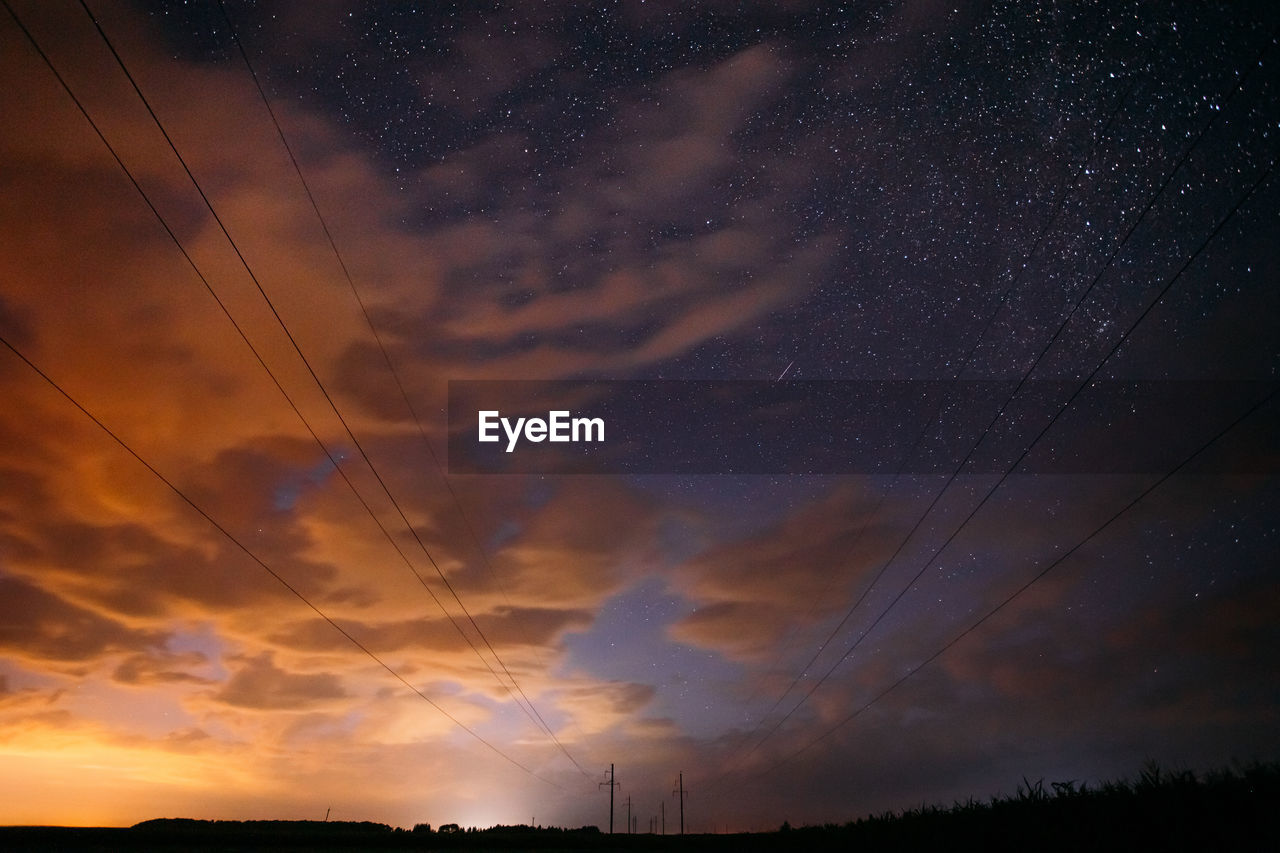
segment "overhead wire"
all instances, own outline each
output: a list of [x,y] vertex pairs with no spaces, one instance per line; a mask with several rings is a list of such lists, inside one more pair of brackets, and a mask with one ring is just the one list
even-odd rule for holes
[[[399,545],[377,516],[294,401],[231,313],[146,192],[56,67],[7,0],[0,0],[27,40],[81,113],[165,231],[255,358],[302,423],[341,478],[376,524],[429,595],[499,683],[504,684],[498,674],[421,577]],[[538,725],[538,721],[531,717],[531,721]]]
[[1117,352],[1131,333],[1159,302],[1177,280],[1194,261],[1258,187],[1272,174],[1274,161],[1218,224],[1213,231],[1170,279],[1154,300],[1150,302],[1097,366],[1076,389],[994,485],[966,516],[960,524],[934,552],[922,568],[881,612],[839,660],[818,680],[804,697],[808,698],[823,684],[914,585],[935,560],[978,513],[996,491],[1018,467],[1080,394],[1089,387],[1110,358]]
[[[96,415],[82,404],[0,332],[0,343],[85,416],[188,506],[202,517],[226,539],[340,634],[349,642],[416,695],[473,738],[511,764],[538,780],[563,790],[562,786],[538,774],[465,724],[415,686],[371,649],[316,605],[298,589],[243,543],[220,522],[109,427]],[[11,13],[8,0],[0,0]]]
[[[958,381],[1019,283],[1046,236],[1051,232],[1067,201],[1077,188],[1077,181],[1096,153],[1099,146],[1142,78],[1135,73],[1094,138],[1089,149],[1076,165],[1054,207],[1005,288],[996,301],[968,350],[959,360],[951,380]],[[885,561],[839,621],[818,645],[815,651],[769,709],[746,736],[749,740],[765,723],[806,676],[822,654],[839,634],[888,569],[891,561]],[[910,447],[903,456],[888,486],[881,491],[873,507],[861,516],[861,523],[848,547],[850,553],[855,549],[885,503],[923,442],[942,414],[945,401],[941,399],[931,418],[917,434]],[[832,573],[806,615],[810,615],[835,582],[837,575]],[[1153,41],[1147,52],[1148,60],[1141,64],[1146,68],[1155,45]],[[801,619],[793,627],[793,633],[799,630]]]
[[[1051,428],[1085,388],[1089,386],[1105,364],[1118,350],[1142,321],[1243,205],[1270,175],[1275,165],[1274,159],[1218,224],[1125,331],[1099,363],[1061,406],[1044,427],[958,526],[932,554],[922,567],[871,623],[789,712],[780,719],[753,748],[757,748],[775,732],[822,686],[933,564],[937,558],[965,527]],[[1212,110],[1209,122],[1186,151],[1108,259],[1052,338],[1020,381],[1010,398],[980,437],[934,500],[890,558],[890,562],[897,556],[950,485],[968,463],[991,429],[1057,339],[1089,291],[1093,289],[1146,214],[1190,155],[1218,114],[1217,110]],[[1237,92],[1249,74],[1240,77],[1228,100]],[[1272,37],[1263,52],[1274,42]]]
[[[215,302],[303,425],[328,461],[410,570],[417,574],[412,563],[362,495],[329,449],[270,367],[191,256],[159,210],[79,99],[22,22],[5,1],[6,7],[28,40],[116,162]],[[428,586],[423,585],[427,593],[501,685],[500,677]]]
[[[1122,509],[1119,512],[1106,522],[1102,526],[1089,535],[1089,537],[1086,537],[1086,539],[1081,542],[1072,548],[1071,551],[1066,553],[1055,562],[1008,598],[1007,598],[993,610],[990,611],[984,616],[932,656],[926,660],[885,691],[878,695],[864,706],[844,721],[849,722],[854,717],[863,712],[867,707],[870,707],[870,705],[874,704],[876,701],[879,701],[880,698],[883,698],[883,696],[895,689],[909,677],[912,674],[935,659],[956,643],[959,642],[965,636],[984,622],[992,615],[1025,591],[1028,587],[1049,572],[1048,571],[1074,553],[1081,547],[1094,537],[1100,533],[1120,516],[1127,512],[1153,490],[1171,477],[1172,477],[1194,458],[1197,455],[1209,446],[1208,444],[1201,447],[1196,453],[1192,455],[1192,457],[1189,457],[1187,460],[1185,461],[1172,471],[1164,476]],[[1078,393],[1080,392],[1081,389],[1087,387],[1094,376],[1096,376],[1098,372],[1106,361],[1109,358],[1119,349],[1130,332],[1142,321],[1142,319],[1145,318],[1150,311],[1154,307],[1155,304],[1157,304],[1159,301],[1177,279],[1195,260],[1199,256],[1200,252],[1203,251],[1204,249],[1218,233],[1231,217],[1245,202],[1252,195],[1253,191],[1257,189],[1258,186],[1260,186],[1264,182],[1264,180],[1266,179],[1266,177],[1269,176],[1271,172],[1271,167],[1268,168],[1262,178],[1259,178],[1257,183],[1256,182],[1246,195],[1232,208],[1231,212],[1218,224],[1218,227],[1215,228],[1209,238],[1208,237],[1198,250],[1187,261],[1179,271],[1174,276],[1161,292],[1156,299],[1148,305],[1139,317],[1125,334],[1121,338],[1103,360],[1103,362],[1098,365],[1088,379],[1078,388],[1076,394],[1073,394],[1049,423],[1037,437],[1036,441],[1043,437],[1054,424],[1061,413],[1067,409],[1075,398],[1078,395]],[[0,339],[0,342],[3,342],[12,351],[15,353],[16,355],[30,366],[43,378],[48,381],[54,388],[64,395],[63,396],[66,396],[78,408],[88,416],[105,431],[107,432],[107,434],[117,441],[126,450],[132,454],[153,473],[162,480],[163,482],[176,492],[179,494],[179,496],[188,502],[195,509],[199,512],[225,535],[232,539],[233,542],[235,542],[236,545],[237,545],[252,557],[253,555],[231,536],[231,534],[229,533],[220,526],[216,521],[203,512],[202,510],[190,501],[189,499],[186,498],[186,496],[174,486],[167,479],[164,478],[164,476],[162,475],[155,469],[153,468],[147,462],[135,453],[132,450],[128,445],[115,436],[115,434],[113,433],[100,422],[89,412],[79,405],[78,403],[68,395],[67,395],[66,392],[64,391],[47,376],[41,370],[25,358],[25,357],[6,340]],[[1094,287],[1098,281],[1106,270],[1110,265],[1116,256],[1122,249],[1142,219],[1143,216],[1145,216],[1146,212],[1168,185],[1168,182],[1171,180],[1178,168],[1176,165],[1173,172],[1171,172],[1164,185],[1157,193],[1144,211],[1142,213],[1107,261],[1097,278],[1094,279],[1088,290],[1085,291],[1085,294],[1077,301],[1076,305],[1068,315],[1067,320],[1064,321],[1064,325],[1060,327],[1058,332],[1050,342],[1036,362],[1038,364],[1040,358],[1043,358],[1049,348],[1051,348],[1052,346],[1059,336],[1060,335],[1067,322],[1068,322],[1082,303],[1084,298],[1086,298],[1090,290]],[[364,647],[360,643],[353,638],[347,632],[316,608],[315,608],[314,605],[311,605],[311,603],[304,598],[302,600],[312,607],[318,613],[345,636],[368,654],[375,660],[385,668],[387,669],[404,683],[416,692],[418,692],[420,696],[422,696],[422,698],[426,699],[425,696],[412,687],[411,685],[392,670],[389,667],[374,655],[374,654]],[[986,498],[970,513],[970,515],[965,519],[965,521],[961,523],[960,527],[947,540],[937,552],[935,552],[935,555],[934,555],[936,557],[942,549],[945,549],[952,540],[962,530],[969,520],[971,519],[983,505],[986,501]],[[1258,408],[1256,406],[1208,443],[1211,444],[1227,432],[1229,431],[1242,420]],[[289,587],[290,591],[299,594],[265,564],[259,560],[260,565],[280,581],[285,584],[286,587]],[[1015,462],[1013,468],[1009,470],[1015,470],[1017,465],[1030,452],[1030,449],[1036,444],[1033,441],[1017,462]],[[1208,129],[1208,126],[1201,133],[1194,144],[1188,149],[1187,154],[1184,155],[1183,161],[1186,157],[1195,146],[1196,144],[1198,144],[1200,138],[1204,135],[1204,132]],[[871,629],[874,628],[875,626],[880,621],[879,618],[876,620],[876,622],[873,622],[863,635],[864,638]],[[1031,370],[1029,370],[1023,378],[1024,381],[1029,377],[1034,370],[1035,369],[1035,364],[1033,364]],[[983,434],[983,438],[979,438],[978,442],[973,449],[975,451],[985,437],[987,433],[985,430]],[[994,490],[999,487],[1000,483],[1004,482],[1004,478],[1001,478],[1001,482],[996,484],[996,487],[993,487],[993,489],[988,493],[987,497],[990,497]],[[368,459],[362,448],[360,451],[369,464],[371,469],[373,469],[372,463]],[[384,346],[382,350],[384,356],[387,360],[390,366],[390,359]],[[911,586],[913,585],[910,584],[908,586],[903,592],[899,594],[899,599],[905,594],[905,592],[911,588]],[[403,388],[403,384],[399,381],[399,377],[397,376],[397,384],[400,385],[402,394],[405,393]],[[962,471],[970,456],[966,456],[965,462],[962,462],[960,468]],[[814,690],[821,686],[821,681],[810,691],[809,695],[812,695]],[[898,601],[898,598],[891,602],[889,606],[890,609]],[[926,564],[925,569],[921,570],[921,573],[932,564],[932,557],[930,562]],[[462,604],[461,599],[457,597],[456,591],[454,595],[460,605]],[[912,533],[908,534],[907,539],[910,539],[916,528],[912,529]],[[277,313],[277,318],[283,327],[283,321]],[[166,230],[170,233],[170,236],[174,236],[172,231],[169,231],[168,226],[165,225]],[[8,4],[7,0],[3,0],[7,10],[9,8],[9,4]],[[437,565],[437,571],[440,572],[443,579],[444,576]],[[853,650],[852,648],[845,655],[846,658]],[[884,613],[888,612],[888,608],[881,614],[881,618],[883,618]],[[339,468],[340,471],[340,466],[336,462],[334,463],[335,464],[335,468]],[[843,662],[843,660],[845,659],[845,658],[841,658],[841,660],[837,662],[837,666],[839,665],[839,663]],[[374,328],[371,320],[369,321],[371,329]],[[369,320],[369,316],[365,311],[366,320]],[[828,734],[824,734],[820,740],[831,733],[829,731]],[[362,307],[362,310],[364,310],[363,301],[361,301],[361,307]],[[834,670],[834,667],[828,673],[829,676]],[[413,526],[409,524],[411,532],[413,530]],[[419,422],[419,429],[422,430],[421,423]],[[382,346],[381,340],[379,339],[379,346]],[[320,384],[317,376],[316,378],[317,384]],[[1266,399],[1270,400],[1274,393]],[[513,676],[511,679],[514,684],[515,680]],[[328,230],[326,226],[326,235],[328,236]],[[359,301],[359,295],[357,291],[356,295]],[[376,328],[373,333],[377,336]],[[408,402],[407,394],[405,394],[406,397],[406,403]],[[997,421],[1000,416],[999,413],[996,418]],[[402,519],[405,513],[401,512]],[[1210,124],[1212,124],[1213,119],[1211,117]],[[1023,387],[1021,383],[1019,384],[1019,388]],[[334,410],[337,413],[337,409],[335,405]],[[293,340],[292,335],[290,335],[290,340]],[[206,281],[206,287],[210,287]],[[479,627],[478,625],[475,626],[478,631]],[[445,578],[446,585],[449,583]],[[136,188],[138,183],[134,182]],[[287,326],[285,330],[288,335]],[[301,356],[301,350],[299,350],[299,355]],[[330,400],[330,404],[333,405],[332,400]],[[342,415],[338,414],[340,420]],[[804,749],[810,748],[812,744]],[[153,212],[156,209],[152,206]],[[295,348],[298,346],[295,341]],[[315,377],[315,373],[312,372],[312,375]],[[345,427],[346,423],[344,420],[343,423]],[[408,519],[405,518],[405,521],[408,523]],[[150,206],[150,201],[148,200],[148,205]],[[272,311],[275,311],[274,307],[272,307]],[[325,394],[326,398],[328,398],[328,394]],[[1007,471],[1005,476],[1009,476]],[[382,478],[378,478],[380,483]],[[423,549],[426,550],[425,545],[423,546]],[[858,642],[862,642],[860,637]],[[510,677],[510,672],[508,671],[508,676]],[[468,732],[473,734],[468,728]],[[12,14],[12,10],[9,9],[10,13]],[[21,26],[21,22],[19,21],[19,26]],[[120,162],[117,156],[117,162]],[[310,191],[308,190],[308,195],[310,195]],[[329,238],[332,244],[332,238]],[[254,279],[256,284],[258,280]],[[237,330],[239,331],[239,326],[237,326]],[[308,364],[308,369],[310,369],[310,365]],[[415,419],[416,419],[416,413],[414,413]],[[943,491],[946,491],[945,485]],[[388,491],[388,496],[390,496],[390,492]],[[928,514],[928,510],[926,510],[926,515]],[[450,591],[453,591],[450,585]],[[426,700],[429,702],[432,700],[429,699]],[[521,768],[527,771],[527,768]],[[411,410],[412,411],[412,405],[410,404]],[[419,540],[419,544],[422,544],[421,541]],[[921,576],[918,574],[917,579]],[[855,643],[854,648],[858,645]],[[497,658],[495,651],[494,656]],[[486,744],[493,748],[492,745]],[[277,129],[279,129],[279,125],[277,125]],[[114,157],[115,152],[112,151]],[[295,160],[295,168],[297,164]],[[246,270],[248,267],[246,262]],[[259,289],[261,290],[261,286],[259,285]],[[219,304],[221,305],[221,301],[219,300]],[[261,358],[259,357],[259,361],[261,362]],[[323,392],[323,384],[321,388]],[[1015,397],[1017,393],[1015,389]],[[354,434],[352,438],[354,442]],[[930,505],[930,509],[932,508],[932,504]],[[490,650],[492,651],[492,647],[490,646]],[[230,240],[230,235],[227,235]],[[238,249],[237,249],[237,254],[239,254]],[[224,311],[226,311],[226,308],[223,308]],[[257,355],[256,350],[255,350],[255,355]],[[295,411],[297,411],[296,406],[295,406]],[[425,581],[423,584],[426,587]],[[436,703],[432,702],[433,706]],[[184,250],[184,255],[186,254],[185,250]],[[354,284],[352,285],[354,291]],[[350,433],[350,430],[348,428],[348,432]],[[424,432],[424,439],[425,439],[425,432]],[[376,477],[376,470],[374,471]],[[472,624],[475,625],[474,620]],[[826,675],[823,679],[825,681]],[[221,3],[219,0],[219,6]],[[292,151],[290,156],[292,157]],[[141,189],[139,188],[139,191],[141,192]],[[312,199],[314,205],[314,199]],[[211,211],[212,211],[212,207],[210,207]],[[334,246],[336,252],[336,246]],[[345,271],[345,265],[344,265],[344,271]],[[263,294],[265,299],[265,293]],[[243,332],[241,332],[242,336],[243,336]],[[972,355],[972,351],[971,351],[970,355]],[[1001,411],[1003,412],[1003,406]],[[315,435],[315,433],[313,432],[313,436]],[[434,453],[433,453],[433,459],[434,459]],[[948,481],[948,485],[951,483]],[[386,488],[384,483],[384,489]],[[456,500],[456,494],[455,494],[455,500]],[[434,566],[434,560],[432,560]],[[505,669],[505,663],[503,667]],[[508,760],[512,760],[508,757]],[[576,766],[577,762],[574,762]],[[1179,163],[1180,166],[1182,161]],[[182,247],[179,243],[180,248]],[[995,421],[992,422],[994,425]],[[85,7],[87,11],[87,6]],[[243,51],[243,46],[241,49]],[[135,88],[136,88],[136,83],[135,83]],[[130,176],[132,181],[132,176]],[[194,176],[192,179],[194,181]],[[201,194],[203,196],[203,191]],[[225,233],[225,228],[224,228],[224,233]],[[215,298],[217,298],[215,293]],[[265,368],[265,363],[263,363]],[[283,387],[281,390],[283,392]],[[437,465],[439,465],[437,460]],[[450,489],[452,491],[452,486]],[[370,513],[373,514],[371,510]],[[257,560],[255,556],[254,559]],[[464,607],[464,612],[466,612]],[[120,164],[123,166],[123,163]],[[421,581],[421,578],[418,579]],[[462,725],[460,722],[459,725]],[[462,727],[465,729],[465,726]],[[104,38],[105,38],[105,34],[104,34]],[[113,53],[114,53],[114,49],[113,49]],[[153,117],[154,117],[154,113],[153,113]],[[167,134],[166,134],[166,138],[167,138]],[[176,153],[176,149],[175,149],[175,153]],[[184,163],[184,167],[185,167],[185,163]],[[145,198],[145,194],[144,194],[144,198]],[[216,214],[215,214],[215,218],[216,218]],[[162,220],[162,224],[163,224],[163,220]],[[1042,232],[1042,236],[1043,236],[1043,232]],[[1037,245],[1038,245],[1038,241],[1037,241]],[[243,261],[243,257],[242,257],[242,261]],[[394,372],[394,368],[393,368],[393,372]],[[446,483],[447,483],[447,479],[446,479]],[[366,508],[367,508],[367,504],[366,504]],[[474,532],[473,532],[473,536],[474,536]],[[415,538],[416,538],[416,534],[415,534]],[[905,540],[904,540],[904,544],[905,544]],[[442,605],[442,609],[443,609],[443,605]],[[535,709],[535,713],[536,713],[536,709]],[[842,723],[841,725],[843,725],[844,723]],[[478,735],[476,735],[477,737],[479,737]],[[814,743],[816,743],[817,741],[815,741]]]
[[[505,665],[487,637],[461,599],[455,588],[438,564],[356,435],[271,299],[205,192],[111,40],[85,0],[77,0],[91,21],[180,164],[299,358],[373,476],[467,620],[495,659],[506,669]],[[513,698],[535,725],[554,739],[554,735],[539,714],[532,714],[513,693]],[[428,586],[416,569],[410,565],[411,571],[425,590]],[[575,761],[575,766],[586,776],[586,771]],[[510,688],[498,680],[510,693]]]
[[[1142,78],[1141,74],[1134,74],[1100,129],[1095,135],[1087,153],[1079,161],[1057,203],[993,307],[967,352],[960,358],[951,380],[958,380],[997,319],[1045,238],[1052,230],[1066,203],[1077,187],[1077,181],[1096,153],[1099,146]],[[744,743],[760,730],[785,699],[799,684],[882,578],[893,560],[883,561],[878,570],[849,608],[769,709],[746,736]],[[865,531],[876,517],[921,444],[941,415],[945,401],[941,399],[930,420],[917,434],[908,451],[904,454],[888,487],[882,491],[870,511],[862,515],[862,522],[849,547],[850,552],[856,547]],[[1141,66],[1149,69],[1150,58],[1156,46],[1152,38]],[[940,493],[925,511],[926,516],[940,497]],[[1094,33],[1100,30],[1104,22],[1100,20]],[[834,581],[833,574],[828,581],[828,588]],[[750,753],[761,744],[756,742]]]
[[[430,458],[448,492],[460,519],[489,576],[498,586],[509,608],[515,613],[505,587],[490,561],[488,555],[439,459],[405,387],[403,380],[390,355],[329,226],[258,74],[239,35],[238,30],[223,0],[214,0],[226,24],[233,43],[249,75],[318,222],[327,243],[360,311]],[[562,752],[585,777],[592,778],[557,737],[507,666],[489,646],[500,666],[534,714],[543,729]]]
[[1169,471],[1153,482],[1082,539],[962,631],[886,688],[818,736],[764,770],[761,774],[770,773],[817,745],[851,722],[887,696],[920,671],[959,643],[1102,533],[1165,483],[1179,473],[1219,441],[1256,413],[1275,400],[1280,393],[1280,387],[1276,387],[1252,405],[1242,414],[1201,445]]
[[[1245,82],[1262,63],[1262,59],[1275,43],[1276,30],[1267,39],[1256,59],[1243,74],[1236,74],[1235,78],[1236,80],[1235,85],[1225,97],[1210,106],[1210,116],[1190,145],[1184,150],[1179,159],[1169,171],[1161,185],[1151,197],[1130,226],[1116,246],[1107,257],[1101,268],[1089,284],[1075,301],[1071,309],[1048,342],[1044,346],[1028,370],[1024,373],[1019,382],[1005,402],[1000,408],[995,416],[979,436],[977,440],[956,469],[950,476],[941,490],[925,510],[916,522],[911,528],[906,536],[888,559],[882,564],[881,569],[877,575],[877,579],[884,574],[888,566],[892,564],[900,554],[902,550],[927,518],[937,504],[948,490],[950,486],[960,474],[978,449],[996,424],[1001,419],[1010,403],[1016,398],[1021,390],[1025,385],[1043,358],[1057,341],[1068,325],[1080,306],[1101,280],[1103,274],[1105,274],[1121,251],[1137,229],[1139,224],[1142,223],[1148,212],[1155,205],[1157,200],[1162,196],[1174,177],[1184,165],[1212,127],[1220,113],[1222,106],[1226,106],[1243,87]],[[802,706],[806,700],[814,694],[820,686],[828,680],[835,671],[859,645],[863,640],[884,618],[896,603],[900,601],[919,579],[933,564],[933,562],[942,551],[960,531],[977,512],[989,499],[996,490],[1003,483],[1007,477],[1025,457],[1030,451],[1030,447],[1034,447],[1034,442],[1031,443],[1015,463],[996,484],[992,487],[969,515],[957,529],[946,540],[940,548],[936,549],[925,564],[908,583],[894,599],[886,606],[872,623],[868,626],[842,655],[812,687],[799,701],[768,730],[755,744],[749,753],[753,753],[771,736]],[[1088,384],[1101,368],[1101,363],[1089,376],[1084,385],[1077,389],[1071,396],[1066,404],[1059,409],[1037,438],[1038,442],[1040,437],[1048,431],[1066,409],[1084,387]],[[865,597],[874,584],[872,584],[865,590],[863,595],[855,603],[846,614],[845,619],[840,622],[843,626],[847,620]],[[1228,213],[1228,217],[1221,221],[1213,231],[1209,240],[1219,232],[1221,228],[1231,216]],[[1255,184],[1233,209],[1233,213],[1256,188],[1259,184]],[[1134,327],[1138,327],[1136,322],[1115,345],[1117,349]],[[1161,297],[1181,273],[1179,269],[1179,273],[1175,275],[1161,292]],[[1147,313],[1156,302],[1154,300],[1140,316],[1146,316]],[[1196,253],[1193,258],[1206,246],[1208,241],[1206,241]],[[1271,172],[1269,167],[1263,178]],[[796,684],[804,674],[795,680]],[[974,350],[972,350],[969,357],[972,357]],[[1110,356],[1109,352],[1103,362]],[[789,693],[791,688],[787,688]],[[757,731],[760,726],[756,726]],[[1261,184],[1262,178],[1259,179]],[[1157,296],[1157,301],[1160,296]]]

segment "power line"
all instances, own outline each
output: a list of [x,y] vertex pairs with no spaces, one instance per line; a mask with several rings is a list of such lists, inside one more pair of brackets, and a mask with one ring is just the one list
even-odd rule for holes
[[[299,590],[273,569],[180,488],[143,457],[93,413],[83,405],[6,338],[0,333],[0,343],[99,428],[119,446],[149,471],[185,503],[207,521],[231,543],[362,652],[405,686],[469,735],[509,762],[534,778],[563,790],[562,786],[537,774],[452,715],[406,679],[369,648],[313,603]],[[11,13],[7,0],[0,0]]]
[[[792,709],[757,743],[757,747],[791,717],[808,698],[822,686],[933,564],[936,559],[970,522],[998,489],[1052,427],[1085,388],[1089,387],[1108,360],[1116,353],[1131,334],[1219,233],[1235,214],[1272,173],[1274,166],[1273,160],[1259,177],[1169,280],[1120,337],[1100,362],[1059,408],[1050,420],[957,527],[933,553],[922,567],[845,652],[810,689]],[[970,457],[966,456],[961,469]]]
[[[235,26],[223,0],[214,0],[222,16],[243,63],[266,110],[336,261],[370,331],[386,366],[413,421],[432,462],[448,491],[467,532],[491,578],[496,581],[509,607],[513,608],[505,588],[494,570],[474,528],[426,433],[419,415],[408,395],[401,377],[376,327],[309,184]],[[590,775],[559,740],[506,665],[495,651],[494,655],[502,669],[532,711],[541,727],[584,777],[589,779]]]
[[[1021,280],[1031,260],[1056,223],[1068,199],[1077,188],[1077,182],[1121,111],[1142,78],[1136,73],[1095,136],[1088,151],[1077,164],[1055,207],[1026,253],[1007,286],[996,301],[981,330],[959,363],[951,380],[958,380]],[[747,735],[748,739],[758,731],[806,675],[829,645],[841,631],[884,574],[892,562],[892,558],[882,564],[877,572],[846,612],[770,708]],[[930,420],[917,434],[909,450],[904,455],[888,487],[882,491],[871,510],[862,516],[862,522],[848,547],[850,551],[856,548],[866,530],[876,517],[922,442],[942,413],[943,405],[941,400]],[[833,584],[836,576],[833,572],[806,614],[806,619]],[[1142,64],[1147,67],[1155,47],[1154,39],[1147,52],[1147,61]],[[797,633],[801,619],[791,631]]]
[[[1060,195],[1057,205],[1039,232],[1007,286],[1001,294],[970,348],[960,360],[952,379],[957,380],[966,368],[1015,289],[1039,248],[1056,223],[1068,199],[1077,187],[1077,182],[1142,77],[1135,74],[1096,135],[1088,151],[1076,166],[1065,191]],[[850,607],[787,687],[746,737],[754,735],[795,688],[873,590],[901,550],[943,495],[953,479],[953,475],[923,514],[895,552],[884,562]],[[875,518],[921,443],[942,413],[941,401],[930,420],[916,436],[909,451],[904,455],[890,484],[880,495],[871,511],[865,516],[848,550],[854,549],[871,522]],[[752,747],[748,754],[752,753],[785,721],[786,716]],[[1155,46],[1154,40],[1148,49],[1145,66],[1149,66]],[[988,429],[993,425],[1003,411],[1003,406]]]
[[[381,522],[301,411],[296,402],[284,387],[211,284],[144,189],[77,96],[6,0],[0,0],[34,49],[111,155],[204,287],[277,389],[284,398],[335,470],[412,571],[412,565],[394,538]],[[453,619],[428,587],[427,591],[452,623]],[[454,622],[456,628],[462,629]]]
[[[1075,390],[1018,458],[914,576],[790,711],[778,720],[752,748],[752,753],[786,722],[828,679],[914,585],[942,552],[965,527],[1083,390],[1090,384],[1104,365],[1186,270],[1217,235],[1235,213],[1270,175],[1274,165],[1273,161],[1257,180],[1218,223],[1208,236],[1139,315],[1079,387]],[[897,557],[962,471],[1060,336],[1088,295],[1096,286],[1148,213],[1216,121],[1220,108],[1211,105],[1210,117],[1170,171],[1087,287],[1080,295],[1058,328],[1028,369],[1010,395],[942,488],[882,567],[877,579]],[[1224,106],[1235,97],[1274,43],[1275,30],[1246,72],[1237,76],[1236,84],[1220,103]],[[853,608],[865,598],[865,591]],[[845,619],[852,615],[852,607]]]
[[[262,285],[187,163],[109,37],[85,0],[79,0],[79,4],[89,18],[177,159],[264,301],[331,409],[392,505],[471,625],[495,659],[506,670],[505,664],[473,617],[423,541],[347,421]],[[533,716],[512,693],[511,696],[535,725],[554,738],[546,724]],[[410,569],[421,585],[427,590],[426,582],[410,563]],[[517,682],[507,669],[512,682]]]
[[329,450],[246,334],[195,262],[119,154],[107,139],[95,121],[31,33],[6,0],[4,6],[38,55],[67,94],[157,219],[162,227],[263,369],[298,417],[335,470],[399,555],[409,569],[418,579],[428,594],[498,682],[510,692],[497,673],[420,576],[396,541],[377,516]]
[[1166,473],[1133,498],[1104,522],[968,627],[888,687],[813,740],[764,771],[769,772],[797,757],[848,724],[958,643],[1108,528],[1166,482],[1177,474],[1225,436],[1280,395],[1279,385]]

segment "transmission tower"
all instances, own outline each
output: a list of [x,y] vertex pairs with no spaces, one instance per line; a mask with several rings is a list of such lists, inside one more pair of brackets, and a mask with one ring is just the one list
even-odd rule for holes
[[677,788],[673,791],[673,796],[679,796],[680,812],[680,834],[683,835],[685,830],[684,811],[684,805],[688,792],[683,786],[683,775],[681,771],[678,776]]
[[600,788],[608,784],[610,793],[609,826],[609,833],[613,835],[614,827],[614,792],[616,788],[621,786],[615,780],[614,764],[611,763],[609,771],[609,780],[599,783]]

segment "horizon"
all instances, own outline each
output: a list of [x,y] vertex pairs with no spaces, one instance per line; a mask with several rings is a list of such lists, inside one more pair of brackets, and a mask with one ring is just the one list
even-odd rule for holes
[[[1014,792],[945,803],[927,803],[861,815],[842,821],[793,825],[788,820],[773,828],[734,830],[717,828],[668,832],[655,823],[640,831],[619,830],[613,834],[659,836],[738,835],[784,835],[793,830],[844,830],[870,824],[904,823],[923,817],[966,815],[976,810],[990,814],[1011,806],[1040,808],[1054,806],[1075,799],[1149,798],[1153,808],[1185,808],[1191,791],[1217,791],[1215,796],[1198,804],[1210,812],[1229,803],[1238,809],[1247,798],[1263,801],[1272,794],[1280,763],[1255,763],[1199,772],[1161,767],[1157,762],[1147,761],[1140,772],[1126,778],[1106,780],[1099,783],[1078,780],[1052,781],[1046,790],[1043,777],[1032,783],[1025,775]],[[127,826],[102,826],[0,825],[0,829],[194,829],[203,824],[270,825],[272,829],[333,827],[337,829],[362,828],[383,829],[399,833],[457,834],[486,833],[502,830],[610,835],[598,825],[570,826],[516,823],[485,826],[466,826],[451,822],[439,825],[419,822],[409,827],[356,819],[330,820],[327,814],[323,819],[197,819],[182,817],[155,817]],[[1234,801],[1223,797],[1230,789],[1245,786],[1249,796]],[[1263,831],[1261,825],[1251,826],[1244,823],[1234,826],[1232,831],[1246,833]],[[1126,832],[1144,831],[1137,825],[1124,827]],[[1117,812],[1102,812],[1096,817],[1108,814],[1113,821]],[[1158,820],[1154,811],[1146,814],[1148,820]],[[1238,799],[1243,791],[1234,792]]]

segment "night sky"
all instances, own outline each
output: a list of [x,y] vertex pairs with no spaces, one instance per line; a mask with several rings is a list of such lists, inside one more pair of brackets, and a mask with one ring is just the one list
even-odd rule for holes
[[[1272,3],[344,2],[5,0],[0,33],[0,824],[123,825],[154,817],[344,819],[394,823],[608,825],[607,767],[617,767],[616,822],[678,824],[677,775],[683,773],[689,831],[758,830],[1011,792],[1025,779],[1094,781],[1135,774],[1147,760],[1193,771],[1280,757],[1280,364],[1280,9]],[[765,413],[797,434],[807,466],[755,469],[722,462],[753,440],[728,391],[714,435],[662,410],[650,422],[711,460],[694,475],[664,467],[596,474],[451,472],[449,396],[459,380],[731,380],[798,389],[1017,389],[987,405],[867,406],[855,429],[820,405],[782,405]],[[983,457],[971,466],[835,465],[821,453],[830,434],[852,435],[874,460],[941,445]],[[1135,379],[1160,400],[1128,394]]]

